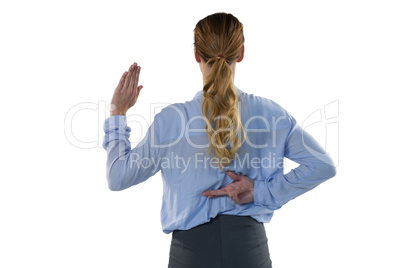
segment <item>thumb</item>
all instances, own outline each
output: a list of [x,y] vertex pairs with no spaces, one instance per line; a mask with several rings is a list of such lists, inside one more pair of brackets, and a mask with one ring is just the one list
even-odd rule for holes
[[226,172],[229,177],[236,181],[240,180],[240,175],[237,174],[232,171],[228,171]]

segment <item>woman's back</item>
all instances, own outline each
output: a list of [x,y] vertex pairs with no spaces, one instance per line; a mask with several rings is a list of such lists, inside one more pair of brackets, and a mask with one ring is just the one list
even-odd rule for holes
[[[206,121],[202,114],[202,91],[199,91],[191,101],[169,105],[156,115],[154,121],[143,140],[132,151],[128,141],[130,128],[126,126],[125,120],[115,121],[119,124],[105,122],[105,129],[125,129],[121,136],[128,139],[116,146],[115,153],[130,152],[123,160],[113,162],[114,167],[109,169],[108,177],[110,186],[116,190],[124,189],[144,181],[160,170],[163,181],[163,197],[161,215],[163,231],[168,234],[174,230],[186,230],[206,222],[218,214],[241,215],[248,215],[260,222],[269,222],[274,211],[290,200],[314,187],[332,175],[331,159],[313,138],[301,129],[290,114],[279,105],[268,99],[243,92],[236,87],[239,104],[239,112],[246,136],[245,141],[237,151],[235,159],[227,166],[223,167],[224,171],[231,170],[238,174],[242,174],[255,180],[256,187],[254,194],[255,202],[239,205],[227,196],[211,199],[202,195],[203,191],[219,189],[234,181],[218,167],[218,159],[208,154],[208,136],[205,131]],[[284,156],[302,164],[296,171],[283,176],[283,160]],[[321,176],[305,177],[313,174],[321,167],[325,174],[316,173]]]

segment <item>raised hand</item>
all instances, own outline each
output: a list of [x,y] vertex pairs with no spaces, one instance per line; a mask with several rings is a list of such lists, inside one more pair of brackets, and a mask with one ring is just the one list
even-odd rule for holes
[[228,170],[227,174],[235,181],[220,189],[216,190],[204,191],[202,196],[206,196],[210,198],[213,198],[221,196],[228,196],[237,204],[242,204],[249,203],[254,201],[253,195],[254,189],[254,180],[247,177],[248,176],[240,175]]
[[129,70],[125,72],[122,76],[118,85],[114,92],[114,94],[111,103],[111,109],[110,116],[117,115],[126,115],[127,110],[133,106],[136,102],[138,98],[140,92],[143,86],[138,86],[139,77],[141,69],[142,68],[135,63],[130,66]]

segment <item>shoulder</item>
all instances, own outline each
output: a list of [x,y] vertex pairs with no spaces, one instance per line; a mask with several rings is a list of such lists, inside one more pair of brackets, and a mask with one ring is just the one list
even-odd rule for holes
[[166,123],[179,120],[181,121],[185,121],[192,117],[192,116],[196,115],[200,113],[201,106],[201,102],[197,99],[192,100],[181,103],[174,103],[170,104],[165,107],[157,114],[156,113],[155,119],[158,118],[158,120]]
[[162,141],[175,139],[182,136],[189,122],[202,116],[201,107],[201,99],[195,98],[192,100],[181,103],[174,103],[170,104],[163,108],[160,112],[155,115],[154,120],[155,122]]
[[242,92],[241,94],[242,108],[246,116],[247,117],[252,120],[254,119],[261,118],[267,119],[270,123],[274,123],[275,126],[280,127],[289,127],[291,123],[291,117],[288,113],[286,109],[279,104],[277,102],[265,97],[256,95],[249,93]]
[[251,93],[247,93],[243,92],[241,95],[245,105],[248,105],[249,108],[253,108],[254,111],[263,113],[266,112],[278,114],[286,114],[286,111],[281,105],[274,101],[268,98],[261,96],[255,95]]

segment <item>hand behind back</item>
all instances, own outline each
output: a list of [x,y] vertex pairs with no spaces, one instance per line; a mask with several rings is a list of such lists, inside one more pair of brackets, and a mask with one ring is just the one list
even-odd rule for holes
[[254,180],[247,177],[248,176],[240,175],[228,170],[227,174],[235,181],[220,189],[216,190],[204,191],[202,196],[206,196],[210,198],[213,198],[221,196],[228,196],[237,204],[242,204],[249,203],[254,201],[253,195],[254,189]]

